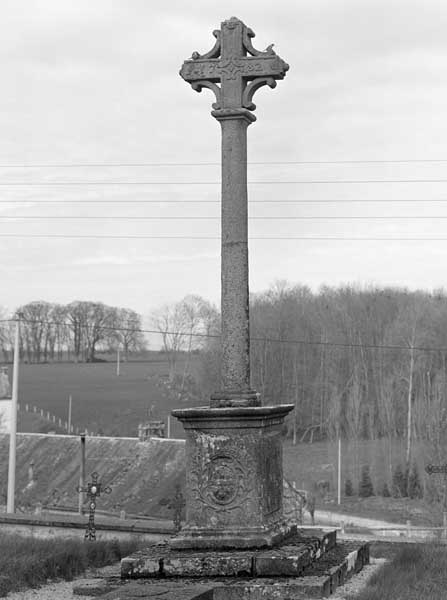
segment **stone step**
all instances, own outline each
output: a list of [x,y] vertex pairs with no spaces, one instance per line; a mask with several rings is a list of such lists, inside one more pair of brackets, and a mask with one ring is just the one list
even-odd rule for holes
[[[362,569],[364,565],[369,563],[369,547],[368,543],[342,542],[305,568],[299,577],[249,577],[186,578],[174,577],[126,580],[122,579],[109,579],[103,583],[115,589],[100,597],[104,600],[129,600],[151,598],[162,596],[168,600],[267,600],[325,598],[331,595],[353,575]],[[77,593],[82,595],[82,590],[78,588]]]
[[345,583],[349,578],[362,569],[364,565],[369,563],[369,548],[368,544],[359,545],[342,543],[313,563],[298,577],[255,578],[243,581],[233,579],[215,586],[213,590],[212,600],[276,600],[293,598],[295,600],[315,598],[326,598],[333,594],[337,588]]
[[336,530],[311,530],[301,529],[296,535],[292,536],[276,548],[243,550],[226,550],[222,551],[212,550],[174,550],[168,544],[153,546],[121,560],[121,578],[128,578],[210,577],[240,577],[299,576],[310,564],[335,547],[336,543]]

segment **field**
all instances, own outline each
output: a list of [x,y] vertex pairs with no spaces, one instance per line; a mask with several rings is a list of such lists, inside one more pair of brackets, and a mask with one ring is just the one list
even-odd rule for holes
[[[166,420],[172,409],[178,407],[197,406],[197,400],[181,401],[159,381],[168,374],[168,366],[162,354],[149,352],[150,360],[121,363],[121,375],[116,377],[116,365],[113,361],[90,364],[52,364],[34,365],[22,364],[20,370],[19,401],[22,407],[27,403],[49,412],[66,421],[68,411],[68,396],[72,395],[72,422],[74,426],[104,435],[137,437],[138,423],[147,420],[149,407],[154,407],[153,416],[158,419]],[[383,499],[380,494],[385,482],[390,486],[393,467],[404,462],[404,442],[400,440],[380,440],[357,442],[342,442],[342,497],[345,481],[349,478],[356,490],[361,469],[364,464],[369,465],[376,496],[370,499],[344,498],[341,508],[335,504],[337,484],[337,445],[333,442],[318,442],[293,446],[290,440],[286,440],[284,446],[284,472],[289,481],[295,481],[298,488],[312,490],[318,482],[325,482],[329,487],[329,495],[317,497],[317,505],[321,508],[344,511],[355,514],[404,522],[409,519],[415,524],[438,524],[439,512],[436,507],[407,499]],[[22,412],[19,416],[19,431],[48,431],[50,425],[33,414]],[[428,482],[423,470],[429,459],[422,447],[414,447],[422,483]],[[171,437],[184,438],[183,429],[178,421],[171,418]],[[179,372],[183,369],[180,363]]]
[[[165,420],[173,408],[193,405],[187,402],[174,400],[163,386],[157,385],[157,376],[168,375],[168,363],[155,352],[153,357],[150,361],[121,363],[120,376],[116,376],[116,364],[112,362],[80,364],[65,363],[57,364],[24,364],[20,366],[19,391],[19,402],[23,408],[26,404],[33,405],[66,421],[68,417],[68,397],[72,395],[72,422],[75,427],[114,436],[137,436],[138,424],[146,420],[149,408],[155,405],[154,418]],[[19,431],[36,431],[42,424],[22,412],[19,418]],[[176,419],[171,419],[171,437],[183,437],[183,429]]]

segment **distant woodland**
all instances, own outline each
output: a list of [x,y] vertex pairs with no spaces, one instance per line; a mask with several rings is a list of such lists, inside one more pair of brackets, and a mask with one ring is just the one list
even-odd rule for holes
[[[414,440],[429,440],[435,454],[442,457],[447,421],[447,295],[443,290],[433,293],[392,288],[322,287],[316,294],[304,286],[293,286],[281,281],[265,292],[251,298],[251,358],[253,387],[261,393],[264,403],[295,403],[291,434],[297,440],[344,438],[354,440],[386,437],[406,439],[408,464]],[[203,353],[202,388],[206,395],[218,388],[219,341],[210,339]]]
[[[295,410],[288,424],[290,434],[296,442],[340,437],[351,440],[388,438],[405,439],[408,463],[414,441],[429,441],[435,455],[443,456],[447,421],[447,293],[442,290],[432,293],[395,288],[323,287],[316,293],[306,287],[279,282],[266,291],[251,297],[251,356],[253,388],[260,392],[264,403],[294,403]],[[70,360],[95,361],[96,352],[116,348],[119,343],[127,355],[145,348],[140,315],[131,310],[90,302],[74,302],[65,306],[42,302],[33,302],[18,309],[25,319],[22,326],[21,355],[30,362],[57,360],[67,353]],[[178,302],[163,306],[151,314],[151,327],[160,332],[171,383],[182,392],[190,386],[199,402],[206,402],[210,393],[219,389],[219,343],[220,317],[217,309],[201,297],[191,295]],[[12,325],[3,323],[0,330],[0,353],[5,361],[11,358]]]
[[[29,363],[52,362],[66,360],[94,362],[98,351],[106,352],[116,349],[119,345],[126,359],[131,352],[144,350],[145,342],[143,334],[139,331],[142,327],[140,315],[130,309],[108,306],[102,303],[86,301],[77,301],[64,305],[40,301],[35,301],[20,307],[16,310],[16,314],[21,316],[20,356]],[[14,322],[2,322],[0,326],[0,356],[5,361],[12,360],[12,351],[14,336]]]

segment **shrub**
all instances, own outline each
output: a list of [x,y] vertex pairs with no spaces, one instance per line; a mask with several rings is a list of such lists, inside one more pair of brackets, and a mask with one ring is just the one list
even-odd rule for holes
[[350,497],[354,495],[354,492],[352,483],[350,479],[348,477],[345,482],[345,496]]
[[370,475],[369,469],[369,465],[365,465],[362,467],[361,478],[359,485],[359,490],[358,495],[361,497],[369,497],[374,495],[374,490]]
[[423,491],[419,476],[419,475],[416,463],[413,463],[411,471],[408,478],[408,496],[413,499],[419,499],[423,497]]
[[404,471],[399,463],[395,469],[393,474],[392,481],[392,494],[394,498],[405,497],[407,496],[407,484],[408,480],[407,471]]
[[382,489],[382,494],[380,494],[384,497],[390,497],[391,495],[388,486],[386,482],[384,482]]

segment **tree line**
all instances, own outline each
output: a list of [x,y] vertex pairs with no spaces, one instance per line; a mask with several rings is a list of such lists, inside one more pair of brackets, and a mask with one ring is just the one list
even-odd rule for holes
[[[295,403],[290,424],[294,441],[308,441],[317,436],[321,439],[334,439],[339,436],[353,440],[393,437],[406,440],[406,461],[410,463],[413,444],[416,440],[429,440],[434,453],[438,457],[443,454],[447,421],[447,297],[446,291],[428,292],[391,288],[345,286],[337,288],[323,287],[317,293],[304,286],[278,282],[265,292],[252,296],[250,311],[252,386],[261,393],[264,404]],[[199,374],[204,397],[219,388],[219,340],[209,339],[202,353],[202,365]]]
[[[20,354],[22,359],[30,363],[52,362],[66,360],[77,362],[95,362],[98,351],[105,352],[116,351],[119,346],[125,361],[131,352],[142,351],[147,344],[142,331],[142,320],[140,315],[131,309],[109,306],[100,302],[84,301],[75,301],[65,305],[41,301],[35,301],[19,307],[15,313],[14,318],[21,317],[20,340]],[[3,361],[11,361],[14,336],[14,323],[4,321],[0,326],[0,351]],[[4,309],[1,316],[6,318]]]

